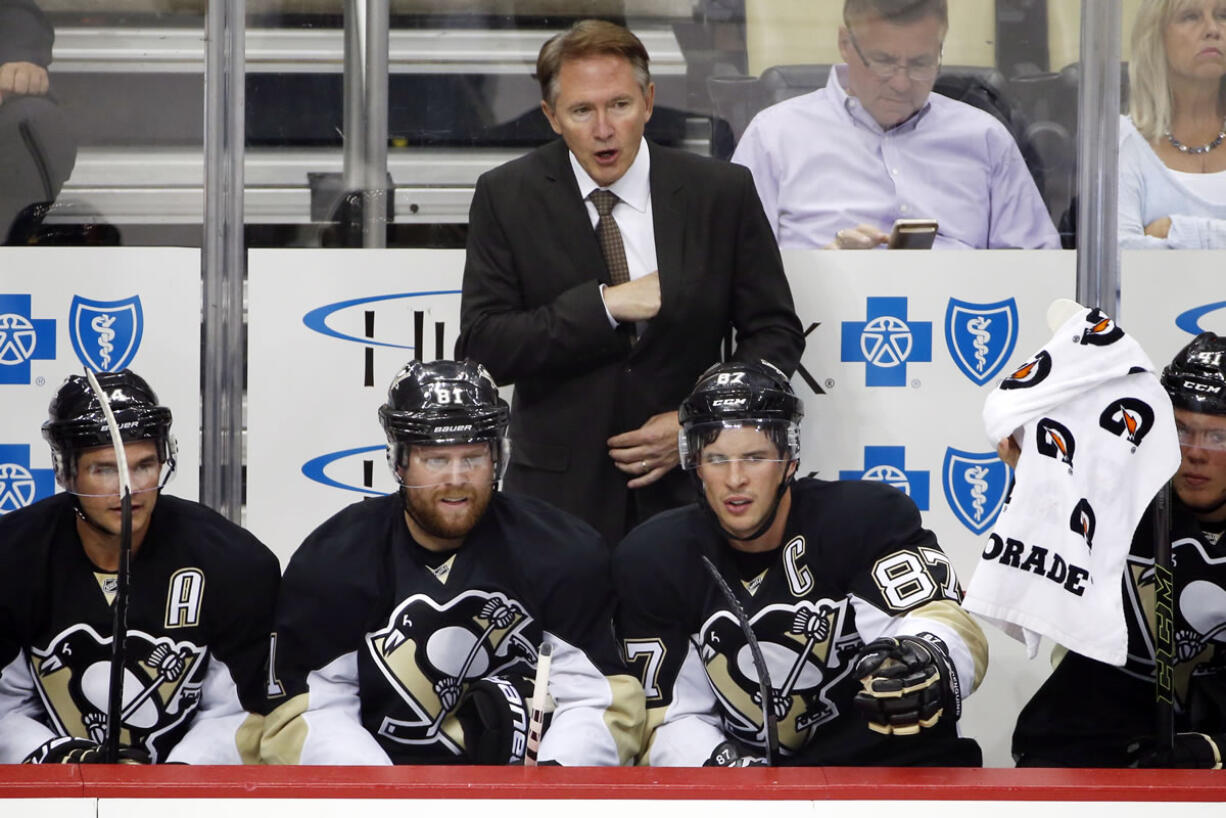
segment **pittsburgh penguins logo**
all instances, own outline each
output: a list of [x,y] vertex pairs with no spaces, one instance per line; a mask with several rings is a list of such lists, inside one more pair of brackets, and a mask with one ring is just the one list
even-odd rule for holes
[[1096,528],[1096,517],[1092,507],[1086,499],[1082,497],[1076,505],[1070,517],[1069,524],[1070,530],[1084,538],[1087,548],[1093,548],[1093,540]]
[[[846,627],[846,601],[821,600],[790,605],[771,605],[759,611],[750,622],[757,637],[770,679],[770,703],[777,722],[780,749],[788,753],[798,753],[808,742],[816,728],[840,715],[831,695],[834,686],[851,672],[851,660],[862,643],[852,627]],[[735,615],[727,611],[716,611],[700,629],[702,661],[723,711],[725,729],[750,746],[766,746],[761,688],[753,654]]]
[[[129,629],[122,677],[121,744],[145,747],[155,762],[163,758],[183,735],[198,704],[207,668],[207,648]],[[31,650],[31,672],[57,732],[101,742],[105,736],[110,685],[111,637],[102,637],[87,624],[77,624],[54,637],[45,649]]]
[[1123,330],[1118,327],[1113,320],[1097,308],[1090,311],[1085,320],[1087,327],[1083,329],[1079,343],[1083,345],[1107,346],[1120,340],[1124,335]]
[[1056,459],[1068,465],[1071,471],[1077,442],[1071,432],[1063,425],[1056,421],[1049,418],[1043,418],[1036,424],[1036,444],[1038,452],[1042,455]]
[[1154,411],[1148,404],[1136,398],[1124,397],[1111,402],[1100,414],[1099,425],[1114,436],[1126,439],[1131,445],[1134,452],[1152,428],[1154,419]]
[[[1173,620],[1166,621],[1174,629],[1175,665],[1174,680],[1176,695],[1181,702],[1187,702],[1191,684],[1217,685],[1226,675],[1226,591],[1221,582],[1220,557],[1207,552],[1204,544],[1191,536],[1172,542],[1172,561],[1176,570],[1176,587],[1173,596]],[[1127,559],[1130,582],[1126,584],[1129,602],[1125,607],[1129,622],[1128,659],[1122,671],[1152,684],[1153,665],[1151,659],[1154,648],[1153,622],[1138,618],[1143,612],[1153,611],[1156,597],[1155,572],[1152,559],[1129,555]]]
[[1000,384],[1000,388],[1006,390],[1029,388],[1035,386],[1043,381],[1050,375],[1052,364],[1050,353],[1041,351],[1013,372]]
[[384,738],[406,745],[440,744],[457,755],[463,752],[462,732],[453,712],[469,682],[500,673],[520,663],[526,676],[532,673],[543,632],[521,603],[498,592],[469,590],[440,606],[432,598],[420,594],[409,597],[396,608],[384,628],[366,636],[367,649],[379,670],[405,703],[404,718],[387,717],[377,731]]

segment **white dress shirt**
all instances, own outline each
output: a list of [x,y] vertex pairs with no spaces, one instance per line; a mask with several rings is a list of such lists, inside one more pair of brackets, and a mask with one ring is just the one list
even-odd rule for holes
[[[611,212],[621,234],[631,281],[658,270],[650,187],[650,155],[645,138],[641,138],[638,153],[625,174],[606,189],[614,193],[619,199]],[[571,151],[569,159],[582,198],[586,207],[594,230],[599,217],[595,206],[587,197],[600,187],[585,171]],[[615,327],[618,322],[609,315],[610,324]],[[604,284],[601,288],[603,296]]]
[[845,64],[831,70],[826,88],[773,105],[754,116],[731,160],[750,168],[766,213],[781,248],[824,248],[839,230],[866,223],[888,232],[898,218],[932,218],[940,223],[935,248],[1059,248],[1059,237],[1017,146],[1006,128],[988,113],[936,93],[910,119],[884,130],[854,97],[844,91]]

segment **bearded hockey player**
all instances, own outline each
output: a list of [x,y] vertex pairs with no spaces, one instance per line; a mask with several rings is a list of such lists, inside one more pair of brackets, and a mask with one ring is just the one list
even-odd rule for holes
[[42,433],[50,445],[56,478],[65,491],[0,518],[0,575],[11,580],[0,600],[0,762],[75,763],[102,761],[110,683],[113,616],[121,530],[120,468],[128,469],[131,486],[131,570],[122,676],[120,758],[127,762],[232,764],[256,762],[265,690],[267,653],[280,570],[276,557],[253,536],[207,508],[160,492],[175,470],[176,444],[170,432],[171,414],[141,376],[126,370],[96,374],[124,440],[127,463],[119,465],[100,402],[84,376],[69,376],[52,401]]
[[541,644],[552,646],[552,669],[547,688],[555,706],[540,745],[540,761],[568,765],[614,765],[627,762],[637,752],[643,717],[642,690],[621,662],[611,627],[612,594],[608,576],[608,549],[594,528],[540,501],[495,491],[508,457],[508,410],[486,370],[471,361],[412,362],[397,373],[379,416],[388,439],[388,462],[401,489],[395,494],[350,505],[315,530],[292,556],[283,581],[274,648],[277,690],[262,743],[267,762],[321,764],[520,763],[524,761],[533,677]]
[[1206,331],[1180,351],[1162,373],[1162,383],[1171,398],[1182,455],[1181,465],[1171,481],[1173,492],[1169,531],[1173,568],[1172,615],[1175,640],[1174,686],[1175,728],[1173,755],[1166,757],[1155,738],[1155,571],[1154,567],[1155,503],[1147,509],[1133,536],[1122,586],[1128,634],[1128,658],[1119,668],[1058,648],[1053,672],[1021,712],[1013,736],[1013,752],[1019,766],[1125,767],[1142,766],[1221,769],[1226,745],[1226,542],[1222,535],[1226,528],[1226,339]]
[[905,493],[878,482],[796,480],[802,405],[780,371],[765,364],[719,363],[704,374],[679,410],[681,464],[694,475],[703,499],[694,505],[661,514],[632,530],[614,554],[614,584],[619,597],[618,632],[627,661],[640,671],[649,707],[643,761],[655,765],[980,765],[979,745],[956,731],[961,699],[978,685],[987,663],[985,636],[958,604],[961,592],[952,566]]

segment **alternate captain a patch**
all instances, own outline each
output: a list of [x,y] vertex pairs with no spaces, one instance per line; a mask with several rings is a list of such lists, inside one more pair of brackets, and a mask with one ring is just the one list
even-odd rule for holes
[[441,745],[458,756],[462,753],[462,735],[459,725],[451,715],[469,681],[496,674],[519,664],[525,674],[535,667],[541,631],[522,603],[501,593],[470,589],[442,605],[422,594],[413,595],[397,606],[384,628],[366,636],[367,650],[384,676],[406,705],[400,710],[407,718],[385,717],[378,729],[379,736],[404,745]]

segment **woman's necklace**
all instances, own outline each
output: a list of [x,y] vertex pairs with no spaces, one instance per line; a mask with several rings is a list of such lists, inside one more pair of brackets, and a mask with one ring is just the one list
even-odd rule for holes
[[1224,120],[1221,130],[1215,138],[1207,144],[1195,147],[1190,147],[1178,141],[1170,131],[1166,132],[1166,137],[1172,146],[1182,153],[1199,155],[1207,153],[1222,144],[1226,139],[1226,120]]

